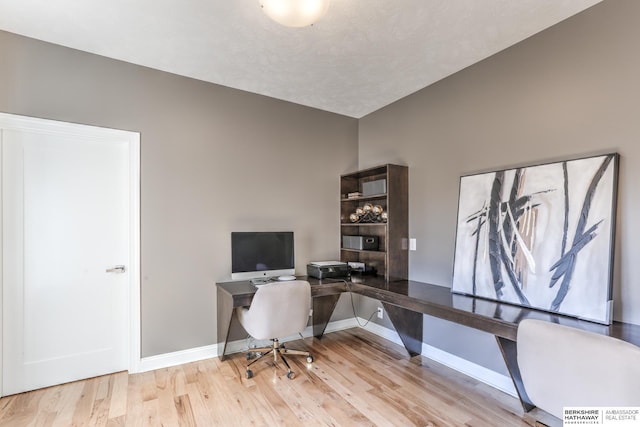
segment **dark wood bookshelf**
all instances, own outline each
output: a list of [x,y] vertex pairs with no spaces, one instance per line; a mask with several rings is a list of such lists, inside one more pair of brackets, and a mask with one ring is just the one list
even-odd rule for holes
[[[377,275],[387,280],[408,278],[408,167],[399,165],[387,164],[342,175],[340,179],[341,209],[341,262],[363,262],[367,265],[376,269]],[[381,206],[388,216],[387,222],[350,222],[350,215],[355,212],[358,207],[362,207],[368,203]],[[362,250],[342,248],[342,235],[361,236],[377,236],[379,241],[378,250]],[[358,192],[363,193],[363,183],[386,179],[386,192],[349,198],[346,194]]]

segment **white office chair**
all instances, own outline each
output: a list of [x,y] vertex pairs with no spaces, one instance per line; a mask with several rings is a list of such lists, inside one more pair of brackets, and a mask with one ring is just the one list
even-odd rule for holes
[[247,378],[253,378],[253,372],[250,368],[255,362],[272,353],[275,364],[280,357],[287,367],[287,377],[292,380],[295,375],[291,369],[284,355],[302,355],[307,357],[307,363],[313,363],[313,357],[309,352],[284,348],[284,344],[280,344],[278,339],[303,332],[307,326],[311,305],[311,294],[310,285],[307,281],[295,280],[293,281],[269,283],[259,286],[249,307],[237,307],[237,314],[240,322],[248,334],[258,340],[272,339],[272,346],[252,349],[248,355],[249,360],[253,354],[259,356],[247,366],[246,374]]
[[534,405],[558,418],[563,419],[563,407],[604,407],[627,406],[636,407],[640,405],[640,347],[615,338],[541,320],[525,319],[519,323],[517,335],[517,360],[526,393]]

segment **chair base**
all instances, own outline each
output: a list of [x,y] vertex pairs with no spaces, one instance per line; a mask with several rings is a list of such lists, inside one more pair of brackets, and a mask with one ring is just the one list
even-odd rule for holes
[[273,354],[273,359],[275,366],[280,358],[287,368],[287,378],[292,379],[296,376],[295,375],[285,357],[285,355],[295,355],[306,356],[308,363],[312,363],[314,359],[310,352],[306,351],[285,348],[284,344],[279,343],[278,339],[273,339],[271,347],[265,347],[252,349],[247,355],[247,359],[251,359],[252,354],[258,355],[257,358],[249,363],[246,368],[246,377],[249,379],[253,377],[253,372],[250,367],[257,362],[270,354]]

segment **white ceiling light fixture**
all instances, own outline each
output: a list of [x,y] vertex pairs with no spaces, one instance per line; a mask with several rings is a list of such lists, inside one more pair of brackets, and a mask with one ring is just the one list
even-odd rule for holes
[[330,4],[330,0],[258,0],[265,14],[274,21],[284,26],[291,27],[303,27],[311,25],[323,17],[326,13]]

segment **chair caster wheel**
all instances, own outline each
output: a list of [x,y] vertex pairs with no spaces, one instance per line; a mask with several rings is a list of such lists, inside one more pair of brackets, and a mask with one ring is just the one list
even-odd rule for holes
[[295,373],[293,371],[289,371],[287,374],[287,378],[291,380],[295,378]]
[[246,372],[246,377],[247,379],[251,379],[253,376],[253,371],[249,369],[247,369]]
[[246,354],[246,360],[251,360],[256,357],[255,353],[251,352],[250,352]]
[[314,359],[312,355],[308,355],[306,359],[307,363],[313,363]]

